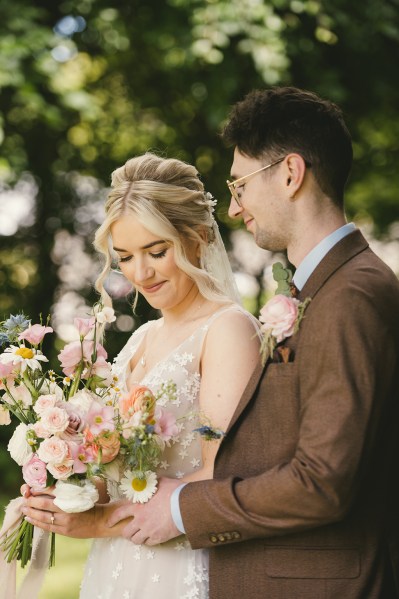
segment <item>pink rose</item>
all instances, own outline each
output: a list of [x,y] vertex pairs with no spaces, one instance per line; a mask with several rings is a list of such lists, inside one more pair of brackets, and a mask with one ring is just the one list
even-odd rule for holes
[[26,340],[33,345],[38,345],[43,339],[46,334],[54,331],[51,327],[47,327],[39,324],[34,324],[36,325],[32,325],[18,336],[19,340]]
[[39,447],[37,452],[38,456],[43,462],[47,463],[60,464],[64,462],[69,456],[69,451],[68,444],[63,440],[55,436],[49,438],[42,441]]
[[89,318],[75,318],[74,321],[74,325],[77,329],[81,337],[85,337],[88,333],[94,329],[95,323],[95,319],[96,318],[93,317]]
[[43,414],[48,408],[55,407],[57,400],[56,395],[52,394],[48,394],[44,395],[41,395],[36,401],[33,407],[34,411],[39,415]]
[[61,433],[66,430],[69,424],[69,416],[66,410],[62,408],[56,407],[50,407],[42,412],[40,421],[42,426],[44,430],[46,430],[51,434]]
[[176,418],[172,413],[157,407],[155,414],[155,420],[154,431],[162,440],[166,442],[170,440],[174,436],[178,434],[178,428],[176,424]]
[[32,425],[32,428],[35,433],[37,437],[43,439],[51,437],[51,433],[46,429],[42,426],[40,419],[39,421],[38,421]]
[[272,334],[278,343],[282,341],[293,334],[296,320],[298,315],[298,310],[299,300],[279,294],[270,299],[261,310],[259,319],[262,323],[262,330]]
[[37,454],[33,454],[29,461],[23,465],[22,470],[23,479],[29,486],[33,488],[42,489],[46,487],[47,475],[47,471],[46,464],[41,460],[39,458]]

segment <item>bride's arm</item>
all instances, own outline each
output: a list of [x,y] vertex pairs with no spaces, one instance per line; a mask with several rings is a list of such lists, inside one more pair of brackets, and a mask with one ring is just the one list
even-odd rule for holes
[[[226,430],[249,379],[259,359],[259,338],[252,322],[246,315],[240,312],[229,311],[218,318],[211,327],[206,338],[201,359],[201,381],[199,401],[201,415],[207,420],[206,424],[222,431]],[[202,468],[183,477],[183,482],[189,482],[213,478],[214,462],[221,440],[206,440],[201,437],[202,463]]]

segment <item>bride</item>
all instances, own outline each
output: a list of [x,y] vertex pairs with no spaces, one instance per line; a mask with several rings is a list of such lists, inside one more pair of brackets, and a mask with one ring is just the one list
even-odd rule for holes
[[[106,204],[106,218],[96,234],[95,246],[105,257],[105,265],[96,285],[106,303],[111,303],[103,285],[116,257],[121,271],[141,295],[163,314],[161,318],[147,323],[136,330],[115,360],[113,369],[123,392],[139,383],[156,392],[162,384],[171,381],[176,385],[176,396],[168,406],[178,419],[179,431],[163,454],[158,469],[158,475],[190,481],[212,478],[213,466],[220,440],[206,441],[194,432],[199,414],[215,428],[225,430],[260,355],[256,320],[240,307],[232,273],[213,213],[214,199],[206,193],[194,167],[176,159],[164,159],[150,153],[128,160],[112,174],[112,188]],[[89,512],[71,514],[61,513],[48,496],[30,496],[23,511],[29,521],[46,530],[74,537],[95,539],[86,565],[80,599],[206,599],[208,595],[208,563],[206,550],[192,550],[184,535],[158,546],[135,545],[120,535],[126,521],[110,528],[107,523],[114,510],[123,502],[115,484],[110,482],[102,491],[99,504]]]

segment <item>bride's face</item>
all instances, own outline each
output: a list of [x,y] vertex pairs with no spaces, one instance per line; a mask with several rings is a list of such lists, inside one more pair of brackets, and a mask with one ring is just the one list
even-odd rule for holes
[[[149,231],[131,214],[125,214],[111,226],[111,234],[113,247],[119,258],[119,266],[124,275],[154,308],[161,310],[174,309],[183,302],[196,285],[176,264],[174,257],[174,249],[172,245]],[[196,258],[196,248],[191,248],[187,253],[189,259],[195,264]]]

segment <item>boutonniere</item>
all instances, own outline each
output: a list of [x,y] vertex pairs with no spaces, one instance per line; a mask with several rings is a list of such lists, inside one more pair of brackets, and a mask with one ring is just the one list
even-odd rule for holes
[[301,302],[292,296],[290,284],[292,279],[292,274],[289,269],[285,269],[281,263],[277,263],[273,265],[273,277],[277,284],[277,288],[274,297],[269,300],[261,310],[259,318],[261,325],[262,338],[260,351],[263,366],[269,357],[273,356],[275,350],[277,349],[283,362],[287,363],[289,360],[289,348],[281,347],[277,347],[280,343],[297,332],[299,328],[301,321],[304,316],[304,312],[311,299],[310,297]]

